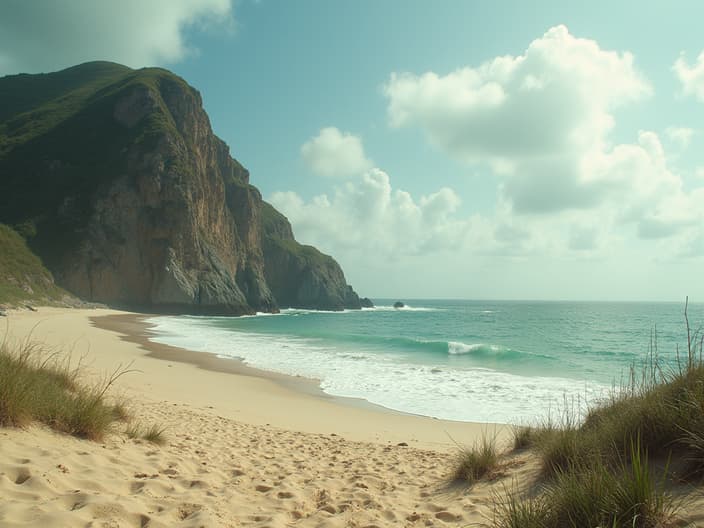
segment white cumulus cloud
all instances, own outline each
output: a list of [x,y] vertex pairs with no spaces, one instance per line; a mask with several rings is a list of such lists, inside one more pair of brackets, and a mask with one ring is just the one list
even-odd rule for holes
[[35,0],[31,2],[5,2],[0,4],[0,75],[23,72],[28,73],[53,71],[91,60],[108,60],[134,67],[141,67],[177,62],[193,51],[185,39],[184,30],[190,26],[206,27],[210,25],[227,26],[233,22],[231,0],[122,0],[118,2],[103,2],[91,0]]
[[[434,72],[392,74],[384,87],[391,127],[420,127],[432,144],[462,163],[483,165],[491,169],[499,189],[495,209],[481,214],[461,209],[460,195],[446,187],[421,198],[392,187],[390,177],[379,168],[369,169],[360,139],[333,128],[325,129],[301,149],[314,171],[323,174],[347,176],[333,191],[306,201],[294,193],[275,193],[270,200],[290,219],[299,238],[334,253],[370,259],[401,255],[419,256],[447,252],[464,261],[483,257],[593,259],[639,251],[646,256],[650,250],[663,258],[700,255],[704,231],[704,187],[689,184],[670,166],[660,136],[652,131],[639,131],[629,143],[613,143],[609,136],[616,122],[615,111],[623,105],[640,101],[651,94],[651,86],[635,68],[632,54],[604,50],[595,41],[573,37],[564,26],[557,26],[532,42],[522,56],[500,56],[477,66],[465,66],[443,76]],[[671,127],[664,132],[669,144],[684,148],[696,132],[686,127]],[[326,160],[318,168],[312,160]]]
[[702,51],[694,64],[690,66],[684,55],[680,56],[673,65],[673,69],[682,85],[683,91],[685,95],[691,95],[704,102],[704,51]]
[[343,133],[337,127],[327,127],[320,130],[319,134],[302,145],[301,152],[303,158],[314,173],[325,176],[342,177],[358,174],[372,167],[372,162],[367,158],[360,138],[347,132]]
[[389,121],[393,127],[417,126],[424,130],[430,142],[463,162],[488,164],[498,174],[505,176],[504,194],[517,212],[546,213],[567,209],[593,207],[608,193],[610,185],[606,174],[597,182],[583,171],[590,157],[605,150],[606,136],[614,124],[613,109],[630,102],[641,100],[651,93],[650,84],[636,71],[632,54],[603,50],[595,41],[573,37],[565,26],[556,26],[530,44],[523,55],[498,57],[476,67],[467,66],[443,76],[430,71],[421,75],[408,73],[392,74],[384,89],[388,102]]
[[373,168],[337,187],[332,195],[322,194],[305,203],[295,192],[276,192],[270,198],[271,203],[288,217],[294,227],[297,238],[305,242],[317,245],[325,250],[371,252],[378,256],[413,255],[455,248],[463,247],[470,221],[457,219],[455,214],[460,204],[460,199],[452,189],[442,188],[433,193],[415,200],[408,192],[393,189],[388,174],[377,168]]
[[610,109],[626,102],[640,99],[650,93],[650,86],[634,68],[632,54],[603,51],[595,41],[572,37],[565,26],[556,26],[530,44],[524,55],[498,57],[477,67],[464,67],[443,76],[433,72],[417,75],[409,73],[393,73],[383,89],[389,101],[388,111],[391,124],[396,127],[417,125],[423,128],[432,142],[459,158],[469,161],[493,160],[513,165],[517,159],[536,158],[554,155],[564,149],[582,148],[592,143],[595,136],[609,129],[613,120],[609,113]]
[[690,144],[695,133],[694,129],[686,127],[678,127],[673,126],[665,128],[665,134],[670,141],[682,149],[686,149]]

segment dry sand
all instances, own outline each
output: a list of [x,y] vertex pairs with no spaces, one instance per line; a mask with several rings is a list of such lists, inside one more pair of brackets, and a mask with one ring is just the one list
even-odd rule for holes
[[[138,370],[120,378],[110,393],[127,401],[136,422],[165,425],[167,441],[163,447],[128,438],[122,423],[102,443],[76,439],[37,425],[24,429],[0,429],[0,526],[87,527],[232,526],[285,527],[459,526],[490,524],[494,484],[479,484],[472,489],[448,486],[458,443],[471,444],[485,433],[504,439],[508,431],[499,426],[444,421],[398,413],[357,401],[331,397],[321,393],[314,381],[269,374],[209,355],[149,343],[145,338],[146,326],[137,315],[116,311],[42,308],[35,312],[12,312],[0,334],[44,342],[84,363],[89,382],[125,366]],[[516,458],[512,475],[531,470],[530,465]]]

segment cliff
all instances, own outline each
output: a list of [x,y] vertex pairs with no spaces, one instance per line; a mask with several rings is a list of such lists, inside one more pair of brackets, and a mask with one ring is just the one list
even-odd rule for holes
[[84,299],[116,305],[185,313],[239,314],[277,310],[279,305],[328,309],[357,308],[361,305],[335,260],[296,242],[286,219],[263,201],[258,190],[249,183],[249,172],[230,155],[228,146],[213,134],[199,93],[180,78],[163,69],[132,70],[114,63],[88,63],[51,74],[10,76],[0,79],[0,100],[6,103],[0,111],[0,222],[28,227],[30,245],[53,273],[58,284]]
[[264,201],[262,209],[262,235],[265,267],[264,271],[267,282],[281,306],[288,307],[302,306],[325,310],[339,310],[345,308],[358,308],[371,306],[369,299],[360,299],[351,286],[347,285],[343,272],[338,263],[331,257],[322,253],[312,246],[302,245],[295,241],[290,224],[286,218],[269,204]]

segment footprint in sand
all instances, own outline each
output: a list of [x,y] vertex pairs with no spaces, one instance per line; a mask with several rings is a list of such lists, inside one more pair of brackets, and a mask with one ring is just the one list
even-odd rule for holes
[[180,520],[184,520],[188,518],[192,515],[200,511],[202,506],[198,504],[188,503],[183,503],[178,508],[178,515]]
[[145,484],[143,481],[136,481],[131,483],[129,487],[131,492],[129,493],[134,494],[138,493],[144,488]]
[[27,470],[23,468],[18,472],[18,473],[14,481],[15,485],[21,485],[31,478],[31,473]]
[[448,511],[441,511],[435,514],[436,518],[445,522],[455,522],[459,521],[463,518],[459,515],[454,514]]
[[257,491],[264,493],[269,491],[272,489],[274,489],[270,486],[261,484],[255,487],[256,491]]

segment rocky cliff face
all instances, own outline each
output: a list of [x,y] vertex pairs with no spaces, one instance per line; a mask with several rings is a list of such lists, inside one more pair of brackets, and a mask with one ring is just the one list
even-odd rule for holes
[[290,224],[286,218],[277,211],[268,203],[264,203],[262,210],[262,236],[266,279],[276,298],[282,306],[302,306],[324,310],[340,310],[346,308],[358,309],[372,304],[368,299],[360,299],[351,286],[347,285],[343,272],[338,263],[331,257],[322,253],[312,246],[302,245],[295,241]]
[[[33,183],[51,182],[55,196],[40,200],[44,206],[22,209],[0,198],[0,221],[36,225],[37,235],[31,243],[49,264],[59,284],[87,300],[173,312],[235,314],[277,310],[279,305],[329,309],[358,308],[360,303],[335,260],[296,242],[286,219],[263,201],[257,189],[249,184],[249,172],[230,156],[228,146],[213,134],[198,92],[167,71],[155,69],[136,70],[122,69],[103,83],[86,99],[84,82],[79,84],[82,94],[76,95],[76,88],[60,96],[78,110],[63,119],[50,114],[59,124],[11,147],[17,120],[32,121],[32,111],[0,121],[0,134],[5,133],[4,149],[0,138],[0,170],[11,173],[0,182],[0,191],[11,191]],[[65,149],[51,148],[70,131],[72,141]],[[91,64],[79,66],[81,77],[90,77]],[[0,79],[0,94],[7,90],[7,78]],[[81,156],[81,144],[93,149]],[[62,137],[52,137],[58,129],[64,128]],[[46,104],[38,112],[46,116]]]

